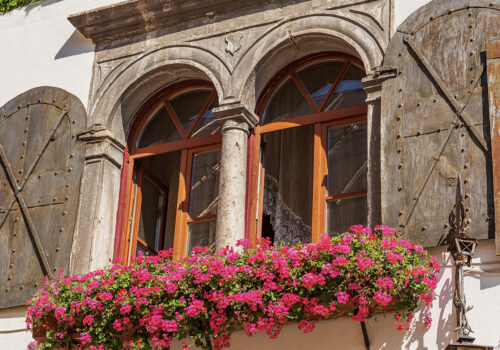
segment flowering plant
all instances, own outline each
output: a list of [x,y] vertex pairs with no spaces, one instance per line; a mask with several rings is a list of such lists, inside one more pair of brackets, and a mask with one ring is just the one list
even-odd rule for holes
[[[243,239],[235,249],[227,247],[212,254],[205,248],[195,248],[190,256],[173,260],[171,251],[162,251],[156,256],[139,255],[132,265],[126,266],[118,264],[80,276],[60,277],[55,281],[47,281],[31,301],[27,316],[28,328],[43,329],[45,337],[38,340],[38,348],[43,349],[71,346],[82,349],[121,349],[125,347],[140,349],[168,349],[173,339],[191,339],[192,344],[206,350],[229,348],[231,332],[242,328],[249,336],[263,330],[272,338],[276,338],[284,325],[294,320],[305,334],[313,330],[315,321],[346,315],[357,321],[363,321],[372,313],[388,307],[399,310],[396,316],[398,328],[403,329],[403,319],[409,322],[413,312],[421,303],[430,304],[433,299],[439,265],[420,246],[395,237],[392,229],[378,225],[375,230],[353,225],[350,232],[334,237],[323,236],[318,243],[293,246],[272,246],[265,238],[255,246]],[[79,345],[75,345],[75,333],[79,339]],[[123,340],[126,334],[129,340]]]

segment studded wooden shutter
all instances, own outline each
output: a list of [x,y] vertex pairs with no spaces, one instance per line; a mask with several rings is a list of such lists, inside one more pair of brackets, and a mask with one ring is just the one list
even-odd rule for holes
[[466,214],[468,219],[468,234],[479,239],[492,238],[494,234],[492,176],[485,57],[487,39],[500,33],[500,5],[499,1],[467,0],[440,0],[433,1],[420,9],[402,24],[391,41],[384,60],[384,70],[396,70],[396,77],[383,82],[382,101],[381,140],[382,214],[383,222],[397,228],[400,234],[425,246],[433,246],[444,243],[449,230],[449,215],[454,206],[457,175],[461,176],[464,186]]
[[63,90],[51,87],[40,87],[28,91],[16,97],[0,109],[0,308],[25,304],[38,288],[42,286],[45,274],[51,279],[58,274],[60,269],[68,271],[78,206],[80,185],[84,161],[85,144],[77,140],[77,133],[86,129],[86,113],[84,107],[76,97]]
[[495,230],[496,254],[500,256],[500,32],[499,36],[490,40],[487,44],[487,54],[488,88],[490,116],[490,127],[493,170],[493,179]]

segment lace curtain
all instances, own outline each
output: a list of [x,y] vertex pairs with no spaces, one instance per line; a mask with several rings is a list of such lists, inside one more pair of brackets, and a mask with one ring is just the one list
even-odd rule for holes
[[[314,126],[304,126],[285,130],[264,135],[264,161],[265,169],[263,214],[269,216],[274,236],[274,244],[293,244],[311,242],[313,161],[313,148]],[[262,232],[265,237],[270,233]]]
[[296,244],[310,241],[311,233],[311,226],[306,224],[302,218],[296,214],[288,207],[279,191],[279,182],[270,175],[266,175],[265,180],[265,186],[263,208],[263,213],[270,216],[270,220],[274,231],[275,244]]

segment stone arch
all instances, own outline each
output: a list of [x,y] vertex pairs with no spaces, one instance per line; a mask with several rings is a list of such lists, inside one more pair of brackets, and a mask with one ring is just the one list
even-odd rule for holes
[[358,58],[363,62],[366,72],[370,73],[382,62],[385,45],[364,26],[346,17],[336,14],[315,14],[282,21],[270,29],[259,38],[255,42],[244,54],[234,69],[232,80],[234,94],[252,110],[255,105],[256,100],[270,79],[282,68],[287,64],[295,60],[314,53],[325,51],[335,51],[350,54]]
[[124,142],[134,116],[143,104],[159,90],[175,82],[192,79],[200,79],[209,81],[214,84],[220,100],[224,99],[227,94],[230,77],[229,69],[222,59],[204,47],[185,44],[152,49],[118,64],[102,81],[91,99],[90,118],[93,124],[101,124],[114,134],[117,140]]

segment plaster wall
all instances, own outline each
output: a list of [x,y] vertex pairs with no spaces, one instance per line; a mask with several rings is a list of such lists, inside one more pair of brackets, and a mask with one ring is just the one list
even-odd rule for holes
[[0,310],[0,349],[11,350],[26,349],[31,340],[31,333],[26,330],[25,316],[26,309],[23,307],[17,307],[8,309]]
[[399,25],[403,23],[406,18],[422,6],[430,2],[432,0],[394,0],[393,7],[394,11],[393,20],[393,32],[399,27]]
[[86,105],[88,100],[94,55],[94,46],[91,40],[84,38],[71,24],[67,19],[68,15],[93,8],[119,2],[119,0],[47,0],[21,8],[0,16],[0,38],[2,55],[0,55],[0,106],[16,96],[34,87],[41,86],[52,86],[62,88],[75,95]]

